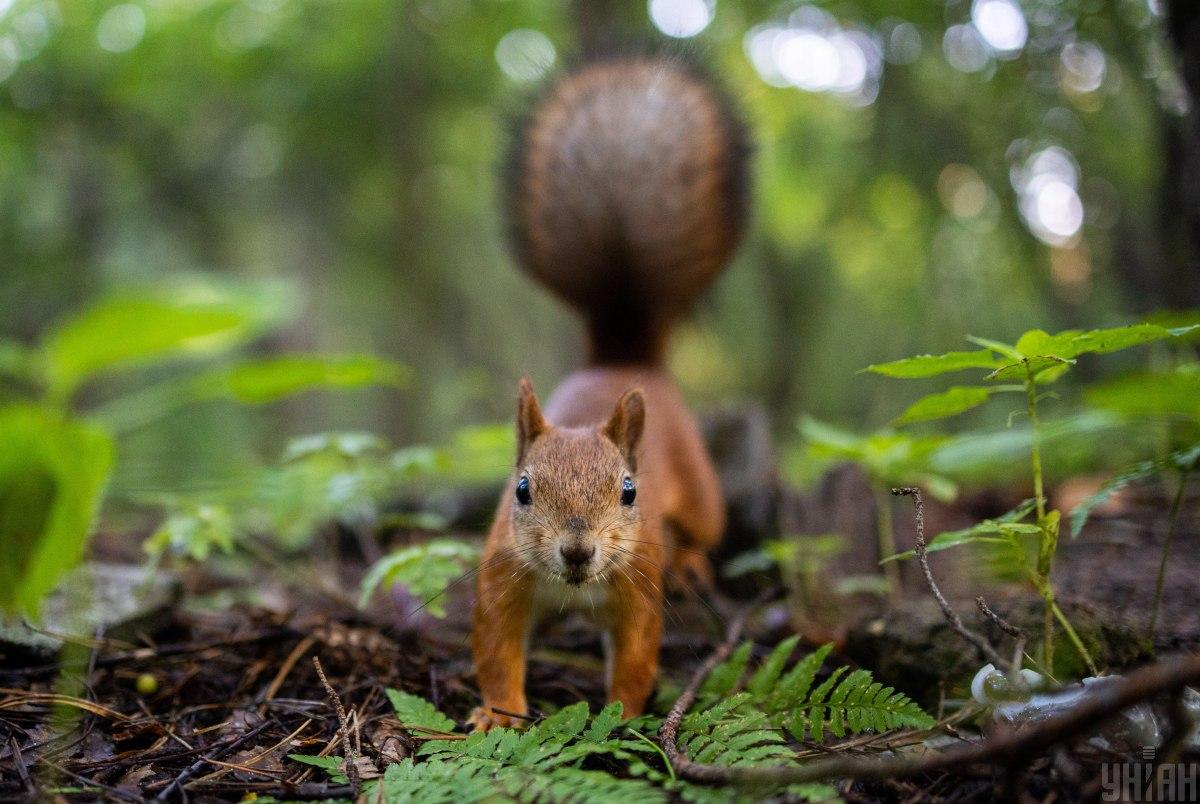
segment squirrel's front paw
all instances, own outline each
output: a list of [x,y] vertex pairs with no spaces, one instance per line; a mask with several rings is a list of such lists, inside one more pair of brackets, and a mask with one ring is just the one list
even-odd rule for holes
[[467,723],[474,731],[488,731],[493,728],[498,727],[514,728],[522,726],[527,722],[518,718],[496,712],[489,708],[477,707],[470,714]]

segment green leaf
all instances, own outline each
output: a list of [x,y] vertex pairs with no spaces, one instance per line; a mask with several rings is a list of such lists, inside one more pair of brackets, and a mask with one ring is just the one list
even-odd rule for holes
[[1159,474],[1168,469],[1180,471],[1191,471],[1200,459],[1200,444],[1173,453],[1165,458],[1146,461],[1135,465],[1113,477],[1106,484],[1070,512],[1070,525],[1072,538],[1078,537],[1093,510],[1109,499],[1114,493],[1131,484]]
[[266,404],[306,391],[321,389],[345,389],[379,385],[404,386],[411,374],[407,368],[395,362],[368,355],[330,356],[306,355],[288,355],[255,361],[244,362],[227,369],[197,378],[194,384],[201,396],[227,396],[245,404]]
[[1020,352],[1012,345],[1002,342],[981,337],[968,335],[966,340],[976,345],[989,349],[1007,357],[1011,361],[1019,361],[1024,355]]
[[1051,335],[1038,328],[1024,333],[1018,340],[1015,346],[1017,352],[1024,358],[1040,356],[1056,356],[1062,358],[1070,358],[1075,356],[1073,343],[1083,333],[1079,330],[1070,330]]
[[705,680],[699,691],[699,695],[703,697],[722,697],[732,693],[743,673],[748,662],[753,645],[751,641],[745,641],[734,650],[730,657],[713,669]]
[[951,352],[939,355],[924,355],[868,366],[867,371],[895,378],[923,378],[972,368],[995,369],[1004,364],[993,355],[992,349],[984,349],[973,352]]
[[404,584],[412,595],[425,601],[424,608],[434,617],[445,617],[443,594],[449,583],[463,574],[478,558],[478,549],[472,545],[451,539],[435,539],[425,543],[404,548],[376,562],[363,578],[360,588],[359,606],[364,608],[380,585]]
[[433,704],[419,696],[395,689],[388,688],[386,692],[398,719],[405,727],[441,733],[453,733],[456,726],[454,721],[440,712]]
[[52,590],[63,574],[77,564],[83,553],[112,465],[114,446],[107,433],[82,423],[58,417],[31,406],[0,407],[0,526],[0,611],[17,611],[36,617],[43,597]]
[[796,702],[806,698],[817,673],[834,646],[831,642],[823,645],[796,664],[786,673],[769,693],[765,700],[759,699],[767,711],[772,714],[786,710]]
[[143,549],[153,557],[168,552],[197,561],[205,561],[215,548],[226,554],[232,552],[235,540],[235,526],[232,518],[225,506],[210,504],[199,504],[187,511],[173,514],[144,542]]
[[1168,373],[1140,373],[1119,378],[1090,387],[1085,392],[1085,400],[1092,406],[1112,410],[1125,416],[1136,417],[1183,417],[1200,421],[1200,370],[1181,370]]
[[[966,544],[977,543],[992,544],[1003,543],[1019,535],[1036,535],[1041,531],[1036,524],[1018,522],[1034,510],[1035,504],[1033,500],[1026,500],[1018,507],[996,519],[988,519],[966,529],[941,533],[927,543],[926,551],[932,553]],[[881,564],[896,560],[906,560],[917,556],[913,549],[883,559]]]
[[[837,682],[849,668],[842,666],[834,669],[829,678],[816,688],[810,695],[806,707],[808,711],[807,725],[813,739],[817,742],[821,742],[824,737],[824,731],[828,709],[825,703],[827,697],[833,690]],[[803,739],[803,727],[801,727],[798,734],[794,728],[792,732],[798,739]],[[803,723],[802,719],[797,723]]]
[[592,742],[599,742],[605,739],[623,720],[623,707],[620,701],[615,701],[605,706],[593,719],[592,723],[583,738]]
[[387,448],[386,442],[374,434],[350,431],[317,433],[292,439],[285,448],[282,458],[283,463],[290,463],[315,457],[324,454],[334,455],[349,462],[380,453]]
[[800,637],[796,635],[784,640],[777,644],[770,655],[753,675],[747,685],[747,690],[755,700],[762,700],[774,686],[779,678]]
[[1070,330],[1051,335],[1041,330],[1028,331],[1017,341],[1016,350],[1023,358],[1046,357],[1056,357],[1067,360],[1089,353],[1101,354],[1113,352],[1155,341],[1186,335],[1200,328],[1200,323],[1172,328],[1148,323],[1088,331]]
[[949,439],[942,436],[921,436],[884,430],[864,436],[852,434],[807,416],[800,420],[800,430],[807,443],[809,452],[814,458],[850,460],[860,464],[874,481],[882,483],[911,483],[913,479],[931,475],[929,457]]
[[300,763],[319,768],[327,773],[331,781],[340,784],[346,784],[349,780],[343,769],[344,762],[341,757],[333,756],[322,757],[313,755],[293,754],[288,754],[288,758]]
[[1023,359],[1019,362],[1005,365],[992,372],[984,379],[1001,382],[1023,382],[1030,376],[1036,378],[1043,373],[1053,370],[1058,372],[1054,379],[1075,362],[1055,356],[1036,356]]
[[272,307],[258,298],[216,291],[210,287],[175,289],[169,293],[149,291],[138,295],[112,296],[97,303],[55,326],[43,344],[42,355],[53,395],[64,400],[82,383],[100,374],[184,357],[216,354],[248,341],[273,321]]
[[1071,341],[1066,353],[1059,356],[1070,357],[1090,353],[1105,354],[1155,341],[1186,335],[1200,329],[1200,324],[1171,328],[1146,323],[1129,326],[1095,330],[1077,334]]
[[988,400],[992,390],[984,387],[956,386],[943,392],[931,394],[921,398],[908,407],[902,414],[893,421],[893,425],[898,425],[935,420],[960,414],[979,406]]

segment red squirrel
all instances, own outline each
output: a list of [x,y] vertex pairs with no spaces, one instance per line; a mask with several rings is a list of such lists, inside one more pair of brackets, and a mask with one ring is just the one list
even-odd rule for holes
[[482,703],[469,718],[475,729],[520,725],[527,710],[525,679],[527,645],[536,621],[570,606],[593,616],[605,634],[608,700],[621,702],[625,716],[642,714],[655,679],[661,637],[664,575],[711,584],[711,568],[705,553],[717,545],[724,529],[724,504],[718,480],[693,418],[663,364],[669,331],[723,268],[740,240],[745,218],[747,144],[743,128],[722,95],[681,61],[661,55],[592,60],[557,80],[535,106],[519,132],[508,175],[507,198],[518,260],[526,271],[582,314],[588,331],[588,366],[566,377],[542,409],[528,379],[519,384],[516,464],[498,505],[478,575],[471,642]]

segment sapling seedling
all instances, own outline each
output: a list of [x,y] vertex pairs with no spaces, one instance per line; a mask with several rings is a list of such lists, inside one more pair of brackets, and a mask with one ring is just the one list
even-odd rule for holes
[[[811,455],[818,458],[850,461],[859,466],[866,475],[876,502],[876,526],[880,559],[896,554],[891,487],[916,480],[926,487],[931,495],[942,500],[952,499],[956,493],[955,483],[931,470],[930,456],[948,440],[940,436],[918,436],[886,428],[866,435],[849,433],[809,417],[804,417],[799,424]],[[899,593],[900,581],[898,567],[890,562],[882,565],[890,596],[894,597]]]
[[[1043,428],[1039,415],[1039,403],[1047,396],[1041,389],[1062,377],[1082,355],[1109,353],[1145,343],[1177,337],[1200,328],[1200,324],[1184,327],[1169,328],[1153,324],[1138,325],[1089,331],[1071,330],[1052,335],[1040,330],[1027,331],[1013,344],[976,337],[967,338],[980,350],[920,356],[869,366],[866,371],[897,378],[926,378],[963,370],[980,369],[989,371],[982,386],[960,386],[919,399],[898,418],[898,423],[935,420],[959,414],[984,404],[995,393],[1010,392],[1023,393],[1031,433],[1030,472],[1034,495],[1032,504],[966,530],[941,535],[929,543],[929,552],[967,543],[991,543],[1006,549],[1043,601],[1044,613],[1041,658],[1043,668],[1054,669],[1054,634],[1056,621],[1093,674],[1097,673],[1094,660],[1057,601],[1051,577],[1059,540],[1060,512],[1047,507],[1042,456]],[[1022,538],[1036,536],[1036,556],[1030,562]],[[1032,523],[1022,521],[1031,514],[1035,517]],[[910,552],[895,557],[908,558]]]

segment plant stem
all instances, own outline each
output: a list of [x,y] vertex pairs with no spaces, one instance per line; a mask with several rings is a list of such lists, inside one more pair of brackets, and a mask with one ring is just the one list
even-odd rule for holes
[[676,776],[674,767],[667,755],[658,744],[636,730],[626,726],[626,731],[651,746],[662,758],[669,776],[670,782],[673,785],[676,781]]
[[[897,551],[895,541],[891,496],[883,492],[876,482],[877,531],[878,547],[881,561],[895,555]],[[890,561],[883,565],[884,572],[890,598],[895,599],[900,593],[900,569],[897,561]]]
[[1049,603],[1049,610],[1062,626],[1069,639],[1085,662],[1093,676],[1098,675],[1098,670],[1089,652],[1079,636],[1053,597],[1052,591]]
[[1054,621],[1052,611],[1054,604],[1054,596],[1049,580],[1052,557],[1050,546],[1050,535],[1045,523],[1046,514],[1040,438],[1040,425],[1037,413],[1037,399],[1035,378],[1026,365],[1025,387],[1027,398],[1027,411],[1031,428],[1031,465],[1034,487],[1037,524],[1041,530],[1039,541],[1037,568],[1037,584],[1041,589],[1045,604],[1043,624],[1043,638],[1042,665],[1053,669],[1053,641]]
[[1036,510],[1039,523],[1045,516],[1045,498],[1044,493],[1040,438],[1040,425],[1037,413],[1036,385],[1032,374],[1028,374],[1025,383],[1027,398],[1027,410],[1031,425],[1031,461],[1034,484]]
[[1155,592],[1148,629],[1148,637],[1152,650],[1164,587],[1165,576],[1170,550],[1190,473],[1190,468],[1182,471],[1177,491],[1173,500],[1170,512],[1167,531],[1163,547],[1156,581]]

